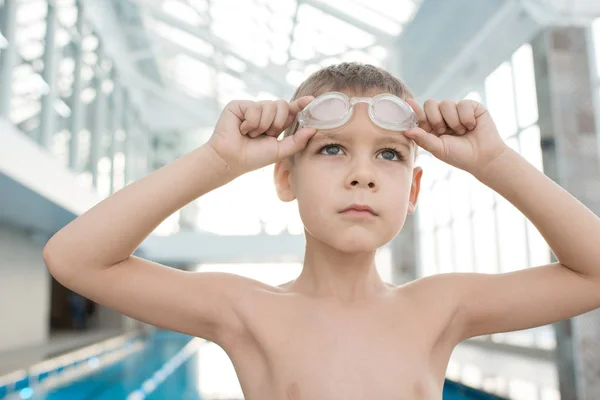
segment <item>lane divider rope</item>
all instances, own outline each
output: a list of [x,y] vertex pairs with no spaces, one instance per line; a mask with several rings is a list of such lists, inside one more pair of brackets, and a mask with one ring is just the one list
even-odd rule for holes
[[126,400],[142,400],[156,390],[160,384],[166,380],[171,374],[194,354],[199,350],[200,346],[206,342],[204,339],[194,338],[176,354],[170,359],[148,379],[144,381],[138,389],[132,392],[127,396]]

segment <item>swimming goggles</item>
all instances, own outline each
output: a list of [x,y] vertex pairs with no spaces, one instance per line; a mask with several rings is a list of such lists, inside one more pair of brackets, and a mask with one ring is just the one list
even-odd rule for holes
[[327,92],[317,97],[296,116],[300,127],[308,127],[316,129],[330,129],[340,127],[347,123],[352,116],[355,104],[362,102],[369,104],[368,111],[370,119],[378,126],[385,129],[397,131],[405,131],[418,126],[418,119],[415,113],[408,103],[393,94],[385,93],[372,97],[350,97],[340,92]]

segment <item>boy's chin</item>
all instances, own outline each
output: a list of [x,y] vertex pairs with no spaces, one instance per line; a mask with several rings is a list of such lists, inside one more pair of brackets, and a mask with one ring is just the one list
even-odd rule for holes
[[381,237],[375,237],[375,235],[369,234],[361,234],[353,234],[340,235],[334,238],[330,238],[327,242],[330,246],[341,252],[345,253],[354,254],[374,252],[380,247],[386,244],[388,242]]
[[307,236],[307,240],[314,241],[343,253],[354,254],[374,252],[379,248],[390,242],[395,236],[395,231],[387,229],[383,231],[379,229],[373,228],[369,229],[365,227],[357,226],[341,229],[337,226],[327,226],[326,224],[316,225],[312,230],[310,226],[305,224],[305,232]]

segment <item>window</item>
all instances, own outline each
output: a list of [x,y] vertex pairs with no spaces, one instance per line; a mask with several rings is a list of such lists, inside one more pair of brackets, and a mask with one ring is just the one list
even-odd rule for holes
[[[54,100],[51,139],[48,151],[64,165],[68,166],[73,118],[78,117],[79,129],[77,154],[75,167],[80,185],[90,187],[93,181],[90,159],[92,139],[98,110],[101,106],[96,97],[97,75],[107,75],[100,84],[104,87],[106,97],[102,100],[108,103],[113,82],[108,76],[112,66],[111,60],[99,58],[102,44],[88,21],[84,20],[81,26],[77,24],[79,13],[79,3],[73,0],[52,1],[55,14],[48,14],[48,0],[17,1],[14,40],[17,61],[12,71],[11,102],[8,118],[22,132],[39,142],[42,134],[41,117],[43,99],[53,90]],[[118,126],[112,127],[108,122],[111,111],[109,104],[104,104],[104,115],[100,114],[102,143],[97,166],[98,172],[98,192],[104,195],[110,194],[109,185],[110,157],[106,137],[110,138],[111,130],[116,132],[118,140],[115,157],[115,190],[124,186],[124,168],[127,163],[123,147],[124,137],[128,134]],[[45,63],[47,28],[54,26],[55,47],[53,53],[55,68],[52,82],[45,78]],[[74,93],[75,75],[81,72],[81,92]],[[80,44],[82,53],[82,64],[77,63],[77,49]],[[73,115],[75,100],[80,101],[77,116]],[[135,107],[131,106],[123,113],[135,114]],[[48,17],[56,16],[56,24],[48,23]],[[133,154],[130,165],[136,168],[133,161],[140,154]],[[3,35],[0,39],[0,49],[6,44]],[[129,174],[137,177],[141,174]]]
[[475,256],[475,272],[484,273],[494,273],[498,272],[498,259],[497,255],[498,251],[496,237],[496,224],[494,211],[491,209],[474,212],[472,220],[475,240],[474,242]]
[[596,112],[596,122],[598,154],[600,154],[600,18],[597,18],[592,25],[592,37],[594,53],[593,58],[593,64],[595,67],[595,74],[593,74],[593,78],[595,82],[596,90],[595,89]]
[[600,77],[600,17],[593,22],[592,27],[592,33],[595,58],[596,72],[596,77]]
[[487,106],[497,126],[501,136],[505,139],[513,135],[517,132],[517,122],[514,85],[513,76],[513,65],[509,62],[503,62],[496,70],[491,73],[485,81],[485,87]]
[[473,264],[474,241],[473,228],[468,218],[462,218],[454,221],[452,225],[453,230],[452,234],[455,239],[454,242],[454,248],[456,263],[456,272],[475,272]]
[[527,44],[522,46],[519,50],[515,52],[512,58],[513,69],[512,67],[514,83],[518,126],[522,129],[530,126],[536,123],[538,119],[538,114],[536,90],[532,50],[531,45]]
[[521,213],[510,203],[501,197],[497,195],[496,212],[498,224],[498,245],[501,250],[500,261],[500,272],[509,272],[526,268],[529,266],[525,219]]

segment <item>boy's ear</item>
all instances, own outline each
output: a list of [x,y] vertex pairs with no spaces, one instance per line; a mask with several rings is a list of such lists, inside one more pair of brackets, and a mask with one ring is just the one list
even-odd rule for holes
[[423,172],[423,169],[420,167],[415,167],[413,170],[413,178],[410,191],[409,200],[408,213],[412,215],[415,211],[420,190],[420,184]]
[[277,194],[280,200],[285,202],[289,202],[295,200],[295,195],[292,189],[291,174],[293,165],[289,157],[283,160],[276,163],[274,169],[274,181],[276,189]]

